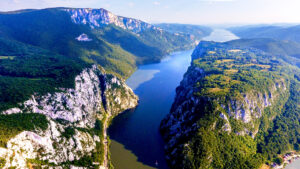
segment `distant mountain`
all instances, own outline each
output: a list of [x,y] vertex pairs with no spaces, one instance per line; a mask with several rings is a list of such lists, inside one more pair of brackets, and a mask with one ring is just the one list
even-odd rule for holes
[[231,31],[238,36],[242,38],[271,38],[283,40],[289,40],[291,41],[300,42],[300,25],[296,25],[298,26],[285,27],[273,26],[268,26],[248,27],[239,27],[229,28],[230,32]]
[[300,43],[294,42],[295,41],[279,40],[263,38],[258,38],[256,39],[241,39],[228,42],[225,44],[236,47],[241,48],[247,48],[251,47],[252,48],[256,48],[266,52],[274,55],[281,56],[282,59],[291,64],[296,65],[300,67]]
[[201,40],[204,37],[209,35],[212,31],[212,29],[208,27],[204,26],[197,25],[183,24],[174,24],[163,23],[159,24],[155,24],[155,26],[173,33],[179,33],[188,34],[193,38],[197,40]]
[[[152,25],[136,19],[117,16],[104,9],[90,9],[58,8],[50,8],[52,9],[32,10],[25,10],[3,13],[0,14],[0,37],[11,39],[24,43],[43,48],[62,55],[75,58],[80,58],[88,63],[97,63],[104,67],[107,71],[123,77],[127,77],[132,74],[138,64],[157,62],[165,55],[170,52],[183,49],[189,49],[195,46],[195,40],[186,34],[176,34],[165,31]],[[80,40],[81,34],[89,41]]]

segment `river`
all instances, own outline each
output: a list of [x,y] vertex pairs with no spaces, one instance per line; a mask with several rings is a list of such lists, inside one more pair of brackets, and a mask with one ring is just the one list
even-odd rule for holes
[[299,169],[300,167],[300,159],[297,159],[295,160],[291,163],[286,166],[285,169]]
[[[173,53],[159,63],[141,66],[138,69],[126,82],[140,98],[139,105],[134,111],[124,113],[116,117],[109,128],[108,131],[111,141],[110,149],[111,155],[111,159],[115,169],[151,169],[155,168],[166,169],[168,168],[165,160],[163,147],[164,145],[162,138],[159,132],[159,126],[161,121],[169,112],[175,96],[175,89],[179,84],[191,61],[192,50]],[[212,34],[204,39],[211,41],[218,41],[222,42],[239,38],[227,30],[217,29],[212,32]]]

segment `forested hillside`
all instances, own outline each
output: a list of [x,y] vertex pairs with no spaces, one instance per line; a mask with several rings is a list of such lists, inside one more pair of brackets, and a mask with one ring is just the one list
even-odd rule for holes
[[[173,51],[192,48],[196,42],[188,35],[183,33],[174,35],[176,34],[166,31],[139,20],[117,16],[104,9],[84,9],[62,8],[50,8],[52,9],[32,10],[24,10],[0,13],[0,111],[13,107],[22,102],[28,99],[34,94],[44,94],[54,92],[61,88],[74,88],[74,79],[84,68],[89,67],[93,64],[97,64],[104,68],[107,73],[111,73],[124,80],[133,73],[138,65],[155,62],[159,62],[165,55]],[[97,25],[92,26],[92,23]]]
[[[137,65],[154,62],[159,62],[162,57],[173,51],[192,48],[196,45],[194,40],[188,35],[183,33],[179,34],[175,34],[155,27],[139,20],[116,16],[109,12],[103,9],[83,9],[61,8],[51,8],[53,9],[31,10],[3,13],[0,14],[0,36],[4,38],[11,39],[42,48],[72,58],[79,58],[88,63],[98,63],[108,71],[122,77],[126,78],[133,73]],[[131,23],[136,23],[136,24],[124,26],[129,19]],[[90,24],[95,23],[97,27]],[[134,28],[137,26],[139,32]],[[79,18],[74,18],[75,15]],[[81,21],[86,20],[86,22]],[[110,22],[105,22],[107,20]]]
[[264,164],[270,165],[274,163],[280,163],[280,155],[299,149],[299,127],[298,120],[300,116],[298,107],[300,95],[298,91],[300,87],[299,77],[300,69],[283,61],[280,56],[273,55],[254,48],[231,46],[231,42],[225,43],[201,42],[194,52],[192,64],[176,91],[177,95],[169,115],[161,122],[161,130],[166,141],[166,152],[169,163],[172,168],[259,168]]
[[83,68],[87,67],[90,65],[77,58],[71,58],[61,55],[42,49],[11,40],[0,38],[0,107],[0,111],[16,106],[16,104],[30,98],[35,93],[44,94],[48,92],[52,92],[57,91],[61,88],[74,88],[74,78],[81,72]]

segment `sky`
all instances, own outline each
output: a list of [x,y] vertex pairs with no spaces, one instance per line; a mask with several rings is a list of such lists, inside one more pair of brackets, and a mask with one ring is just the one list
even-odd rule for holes
[[9,11],[28,8],[37,9],[51,7],[67,7],[90,8],[104,8],[118,15],[140,19],[152,23],[160,23],[164,22],[171,23],[182,23],[207,25],[212,24],[255,24],[294,23],[300,23],[300,0],[0,0],[0,11]]

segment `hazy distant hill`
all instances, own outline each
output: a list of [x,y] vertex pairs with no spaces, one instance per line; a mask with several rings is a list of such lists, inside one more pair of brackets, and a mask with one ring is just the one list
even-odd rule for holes
[[208,27],[198,25],[182,24],[172,24],[163,23],[159,24],[156,24],[154,25],[165,30],[169,31],[173,33],[182,33],[191,35],[191,36],[197,40],[199,40],[206,36],[208,36],[212,31],[212,29]]
[[238,36],[242,38],[271,38],[283,40],[288,40],[298,42],[300,42],[300,25],[296,25],[298,26],[285,27],[273,26],[268,26],[248,27],[240,27],[230,28],[229,30],[236,34]]
[[281,56],[282,59],[291,64],[295,65],[300,66],[300,44],[296,42],[292,41],[283,40],[279,40],[263,38],[258,38],[256,39],[241,39],[228,42],[227,43],[227,44],[235,47],[244,48],[248,48],[250,47],[259,49],[266,52],[274,55]]

